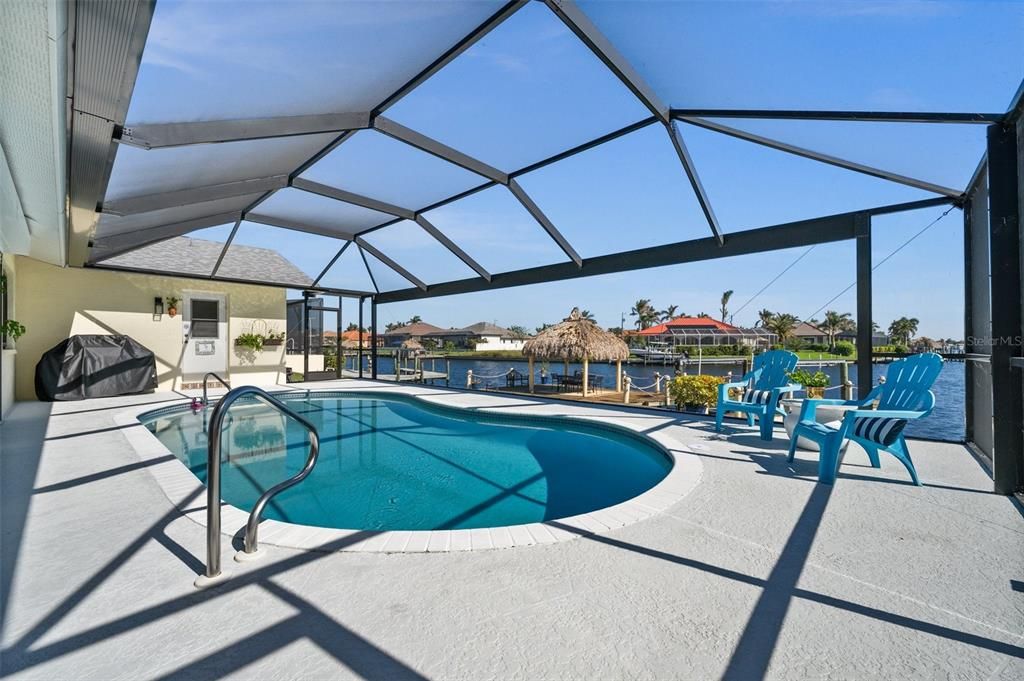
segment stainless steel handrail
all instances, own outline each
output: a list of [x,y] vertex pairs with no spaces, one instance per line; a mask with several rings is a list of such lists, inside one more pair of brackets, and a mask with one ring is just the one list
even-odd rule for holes
[[253,554],[258,549],[257,534],[261,514],[269,500],[278,493],[300,482],[307,477],[316,464],[319,451],[319,434],[312,423],[289,408],[284,403],[260,388],[253,386],[242,386],[228,392],[216,405],[212,413],[208,435],[207,482],[207,561],[205,575],[195,582],[200,587],[212,584],[222,577],[221,566],[221,479],[220,474],[221,442],[224,419],[233,403],[242,397],[251,395],[273,407],[285,415],[297,421],[309,431],[310,451],[303,469],[292,477],[270,488],[261,495],[250,513],[246,528],[244,544],[246,554]]
[[213,372],[209,372],[204,376],[203,383],[202,404],[207,407],[208,403],[208,382],[210,377],[216,378],[218,381],[230,391],[232,386],[225,380],[217,374]]

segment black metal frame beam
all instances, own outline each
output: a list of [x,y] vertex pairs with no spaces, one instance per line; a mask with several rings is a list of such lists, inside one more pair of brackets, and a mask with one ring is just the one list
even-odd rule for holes
[[869,166],[758,135],[697,117],[681,117],[676,120],[695,126],[794,155],[874,177],[902,184],[926,191],[955,198],[961,197],[965,192]]
[[123,216],[182,206],[257,193],[283,188],[288,185],[288,175],[276,175],[260,178],[255,178],[238,181],[119,199],[104,202],[96,207],[101,213]]
[[[399,264],[361,237],[356,237],[355,241],[360,248],[362,252],[367,252],[407,280],[423,290],[427,289],[427,284],[420,280]],[[368,271],[369,267],[367,263]]]
[[710,201],[697,173],[692,159],[681,134],[674,122],[670,121],[665,125],[670,139],[704,215],[715,237],[721,245],[724,241],[717,218],[711,206]]
[[370,350],[371,362],[371,378],[375,381],[378,377],[377,324],[377,296],[371,296],[371,346]]
[[988,133],[989,218],[991,265],[991,356],[994,436],[993,457],[993,480],[996,493],[1009,494],[1024,489],[1024,391],[1024,371],[1013,367],[1012,360],[1021,356],[1022,311],[1021,228],[1021,187],[1024,150],[1020,144],[1017,122],[1012,121],[1006,124],[989,126]]
[[673,123],[670,109],[625,58],[592,22],[574,0],[545,0],[547,6],[606,66],[644,105],[665,128],[714,237],[718,240],[719,244],[723,243],[721,229],[688,150],[680,133]]
[[857,307],[856,332],[858,387],[858,395],[862,398],[868,394],[873,386],[873,364],[872,357],[873,347],[872,338],[873,334],[872,261],[872,222],[871,215],[861,213],[855,216],[856,268],[856,295]]
[[720,245],[714,237],[686,241],[583,259],[582,267],[571,262],[559,263],[509,272],[493,274],[490,282],[474,278],[431,285],[423,289],[406,289],[379,293],[377,302],[384,304],[520,286],[687,263],[851,239],[855,238],[855,217],[861,215],[870,216],[901,212],[954,203],[952,198],[938,197],[933,199],[881,206],[867,209],[726,234],[725,244]]
[[810,110],[736,109],[718,109],[672,108],[670,114],[672,118],[683,119],[690,117],[792,120],[806,120],[864,122],[889,122],[945,124],[989,124],[1002,121],[1005,117],[1006,113],[953,113],[931,112],[901,112]]
[[[288,283],[264,281],[256,281],[231,277],[213,277],[214,281],[252,286],[297,290],[307,290],[350,298],[371,295],[372,292],[340,289],[295,283]],[[96,263],[85,263],[82,268],[124,272],[178,279],[197,280],[208,280],[212,278],[204,275],[130,267],[107,264],[101,261]]]
[[164,123],[127,126],[115,133],[115,142],[145,149],[150,149],[308,135],[314,134],[333,133],[370,128],[370,112],[354,112],[257,118]]
[[98,237],[91,244],[100,251],[89,262],[94,264],[144,247],[198,230],[238,221],[242,215],[238,210],[194,218],[188,220]]

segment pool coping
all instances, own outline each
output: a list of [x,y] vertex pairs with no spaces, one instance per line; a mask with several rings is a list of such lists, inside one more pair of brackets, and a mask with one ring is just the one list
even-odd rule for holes
[[[500,527],[445,530],[393,530],[383,531],[325,528],[265,519],[260,522],[259,544],[311,551],[393,553],[425,553],[505,549],[570,541],[584,535],[601,534],[633,524],[663,512],[683,499],[700,483],[704,467],[698,456],[683,442],[665,432],[665,425],[686,425],[672,414],[656,415],[662,422],[653,432],[645,432],[627,420],[638,415],[622,410],[617,417],[609,408],[594,409],[586,405],[489,392],[470,393],[426,386],[394,386],[348,378],[341,386],[332,381],[307,388],[273,386],[271,393],[359,392],[372,385],[372,390],[406,396],[440,407],[505,415],[523,408],[525,416],[563,418],[571,422],[598,423],[648,439],[671,460],[672,466],[664,478],[650,489],[619,504],[578,515],[548,521]],[[146,428],[137,428],[141,414],[190,404],[191,396],[162,406],[138,405],[118,412],[113,418],[168,500],[185,516],[201,526],[206,527],[206,486]],[[222,501],[222,535],[235,537],[245,525],[250,513]],[[453,404],[450,397],[469,398],[487,403],[475,405]],[[547,407],[543,413],[529,413],[539,407]]]

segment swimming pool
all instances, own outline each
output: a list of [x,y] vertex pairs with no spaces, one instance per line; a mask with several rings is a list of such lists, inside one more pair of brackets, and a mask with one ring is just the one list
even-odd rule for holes
[[[291,523],[321,527],[372,530],[431,530],[500,527],[565,518],[620,504],[648,490],[663,480],[673,466],[667,454],[647,438],[617,427],[553,417],[496,414],[435,405],[408,396],[336,392],[278,396],[317,426],[321,442],[320,460],[308,479],[275,497],[264,516]],[[222,470],[222,498],[231,505],[248,511],[265,489],[297,473],[304,464],[308,448],[304,429],[263,403],[242,400],[233,406],[226,422]],[[203,482],[206,478],[206,425],[210,412],[193,413],[186,408],[175,407],[142,414],[138,419]]]

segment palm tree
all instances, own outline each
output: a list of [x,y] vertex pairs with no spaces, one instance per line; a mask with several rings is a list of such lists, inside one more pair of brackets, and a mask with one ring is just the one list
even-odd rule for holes
[[773,314],[771,321],[766,327],[770,331],[776,334],[781,345],[785,345],[785,342],[799,323],[798,317],[788,313]]
[[649,328],[658,319],[658,314],[651,304],[650,299],[638,299],[629,314],[637,318],[636,323],[638,330]]
[[901,341],[901,345],[909,346],[911,340],[918,330],[919,320],[915,318],[902,317],[893,321],[889,327],[889,335],[895,339]]
[[411,319],[406,322],[406,325],[410,325],[418,323],[420,323],[422,320],[421,316],[417,315],[414,315]]
[[711,315],[705,312],[702,312],[697,315],[698,318],[706,318],[711,319],[712,317]]
[[588,321],[596,322],[596,319],[592,312],[588,310],[582,310],[580,313],[581,318]]
[[770,323],[774,316],[774,313],[767,309],[761,309],[758,314],[758,320],[755,325],[757,327],[769,328]]
[[390,332],[405,325],[400,322],[391,322],[385,325],[385,332]]
[[524,339],[529,337],[529,333],[527,329],[520,325],[512,325],[508,327],[508,331],[512,334],[513,338],[520,339]]
[[830,348],[835,347],[835,337],[840,333],[850,329],[853,324],[851,313],[840,313],[833,310],[828,310],[825,314],[824,321],[820,323],[820,328],[826,333],[828,340],[828,344]]
[[665,310],[663,310],[659,313],[661,322],[669,321],[675,318],[681,314],[678,311],[678,305],[668,305]]
[[728,314],[728,304],[734,292],[733,290],[728,290],[723,292],[720,303],[721,319],[722,322],[726,322]]

